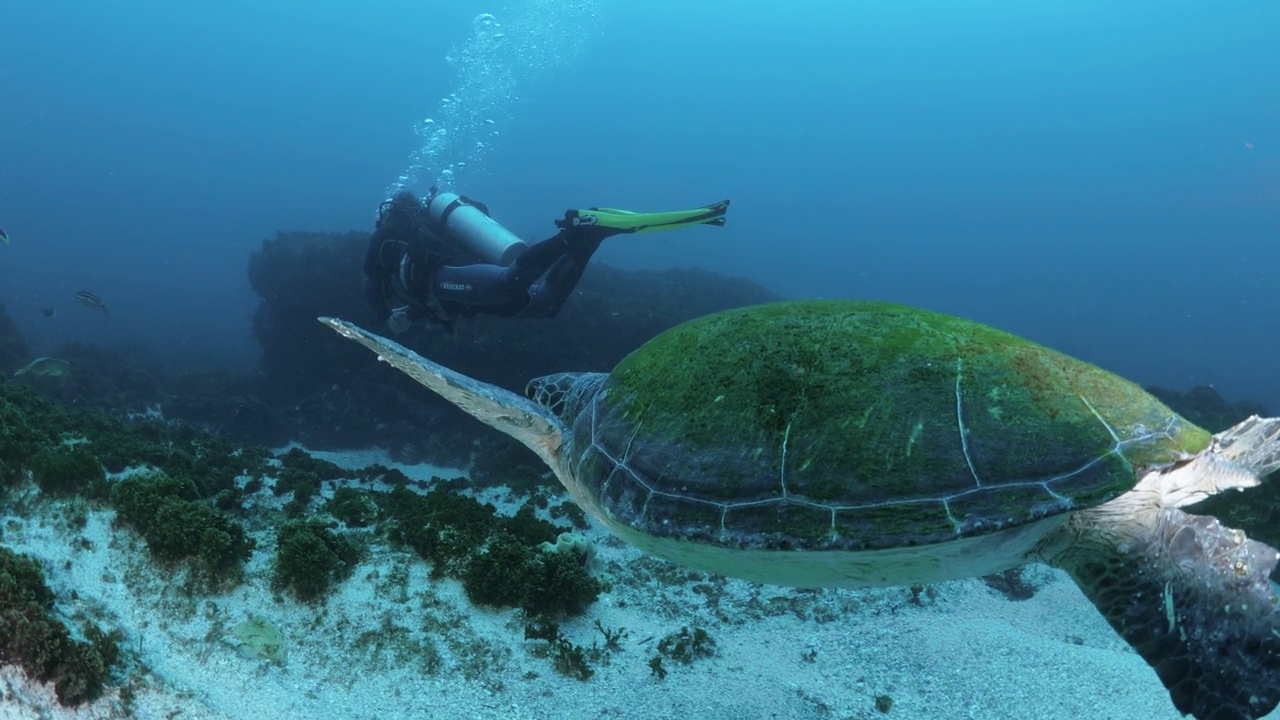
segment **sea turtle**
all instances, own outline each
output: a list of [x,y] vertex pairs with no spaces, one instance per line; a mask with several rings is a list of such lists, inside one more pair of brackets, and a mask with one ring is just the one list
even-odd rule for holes
[[1207,516],[1195,516],[1178,509],[1222,490],[1250,487],[1280,465],[1280,420],[1253,417],[1215,436],[1178,416],[1134,383],[1029,341],[968,320],[896,304],[841,300],[775,302],[717,313],[669,329],[626,357],[609,373],[562,373],[532,380],[523,396],[449,370],[391,341],[337,319],[320,319],[475,417],[525,443],[549,465],[577,503],[617,536],[649,553],[710,572],[789,587],[862,587],[928,583],[992,573],[1039,561],[1066,570],[1121,636],[1156,670],[1179,710],[1205,720],[1258,719],[1280,703],[1280,611],[1270,578],[1278,553]]

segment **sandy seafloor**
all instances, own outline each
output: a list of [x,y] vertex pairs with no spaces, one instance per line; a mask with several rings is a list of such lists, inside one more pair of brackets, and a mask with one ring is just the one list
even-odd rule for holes
[[[223,718],[481,719],[604,718],[731,720],[895,718],[901,720],[976,718],[1155,720],[1180,718],[1154,672],[1120,640],[1064,574],[1042,567],[1029,572],[1042,589],[1028,601],[1011,601],[977,579],[936,586],[936,597],[914,604],[909,589],[801,591],[709,577],[646,557],[600,532],[587,532],[597,546],[596,566],[615,581],[584,616],[562,624],[570,641],[588,646],[603,639],[592,623],[628,631],[620,646],[585,682],[563,676],[523,638],[524,619],[518,611],[473,608],[456,580],[430,581],[426,563],[407,553],[376,545],[369,559],[320,608],[274,597],[270,588],[270,538],[265,529],[252,532],[260,540],[243,585],[226,595],[191,597],[152,565],[139,538],[112,526],[112,512],[91,512],[87,529],[71,534],[56,517],[59,509],[46,503],[35,517],[6,518],[5,544],[42,560],[63,613],[82,613],[124,633],[125,665],[104,698],[73,710],[57,706],[51,686],[31,684],[13,667],[0,670],[0,718],[141,718],[147,720]],[[705,628],[716,642],[715,656],[686,665],[667,662],[668,676],[659,681],[647,665],[659,638],[684,626]],[[264,616],[284,633],[288,655],[279,663],[246,656],[230,629],[252,615]],[[388,460],[374,453],[314,454],[353,468]],[[458,474],[426,466],[398,466],[414,479]],[[481,496],[504,508],[503,492],[491,490]],[[880,694],[893,698],[888,714],[875,708]],[[71,549],[80,536],[90,539],[93,550]],[[439,666],[429,672],[432,646]]]

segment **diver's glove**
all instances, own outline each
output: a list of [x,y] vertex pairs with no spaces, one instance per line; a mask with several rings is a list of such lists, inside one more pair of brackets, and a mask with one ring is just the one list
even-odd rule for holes
[[402,307],[393,311],[387,321],[388,327],[393,334],[402,334],[412,326],[413,322],[406,309]]

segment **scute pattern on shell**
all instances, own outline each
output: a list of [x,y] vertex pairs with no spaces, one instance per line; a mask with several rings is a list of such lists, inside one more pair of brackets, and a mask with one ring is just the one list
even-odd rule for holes
[[568,421],[572,472],[610,514],[647,533],[735,547],[814,549],[865,549],[932,543],[1001,529],[1110,499],[1134,486],[1136,469],[1166,464],[1207,447],[1210,435],[1172,412],[1136,385],[1089,364],[975,322],[888,303],[820,300],[773,303],[706,316],[669,330],[627,357]]

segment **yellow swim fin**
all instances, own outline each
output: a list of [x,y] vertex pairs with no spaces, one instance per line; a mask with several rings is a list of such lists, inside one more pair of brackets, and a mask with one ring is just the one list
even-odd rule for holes
[[577,225],[610,228],[622,233],[636,233],[661,231],[699,225],[723,226],[730,200],[723,201],[688,210],[651,213],[640,213],[621,209],[592,207],[584,210],[568,211],[565,220]]

